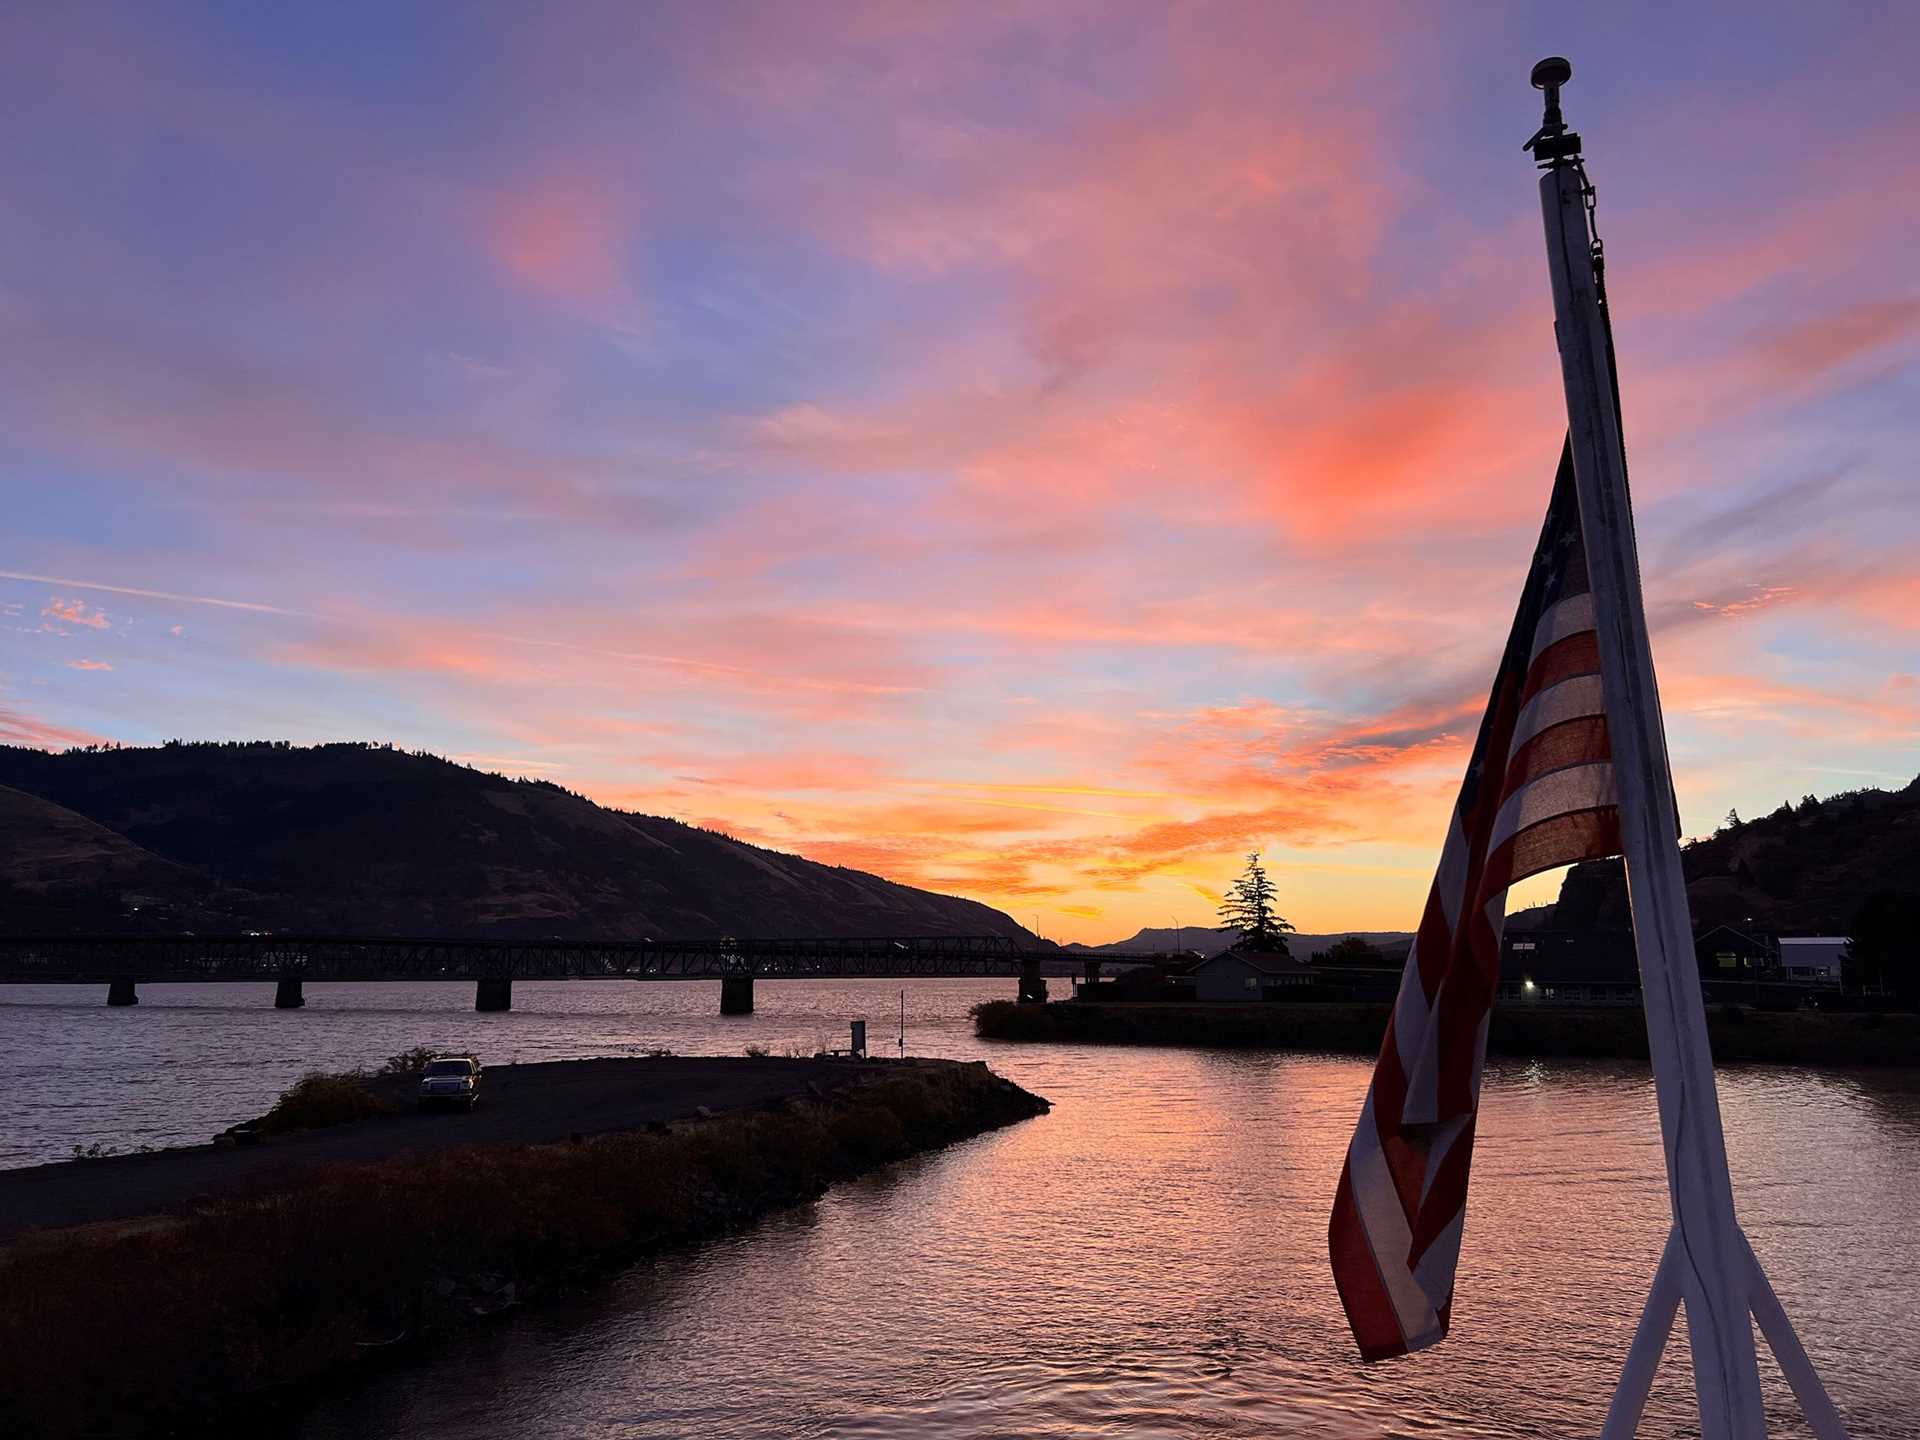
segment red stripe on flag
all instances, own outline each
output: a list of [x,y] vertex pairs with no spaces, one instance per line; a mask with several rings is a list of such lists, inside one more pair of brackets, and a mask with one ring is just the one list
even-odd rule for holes
[[1594,715],[1575,718],[1544,729],[1520,747],[1507,768],[1503,792],[1510,794],[1525,784],[1551,771],[1578,764],[1594,763],[1611,759],[1611,748],[1604,717]]
[[1373,1361],[1408,1353],[1392,1302],[1383,1284],[1371,1246],[1353,1201],[1350,1167],[1343,1165],[1329,1227],[1329,1244],[1336,1286],[1364,1360]]
[[1584,629],[1557,641],[1542,652],[1528,670],[1519,700],[1523,705],[1541,691],[1564,680],[1579,676],[1599,673],[1599,661],[1596,632]]

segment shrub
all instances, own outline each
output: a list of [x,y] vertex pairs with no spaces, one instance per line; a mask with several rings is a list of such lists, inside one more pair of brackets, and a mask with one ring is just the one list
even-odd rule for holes
[[765,1058],[769,1056],[770,1050],[766,1045],[751,1043],[744,1047],[744,1055],[748,1058]]
[[384,1063],[378,1073],[385,1076],[397,1076],[404,1077],[417,1076],[424,1072],[427,1063],[434,1058],[436,1052],[430,1047],[421,1046],[390,1056]]
[[281,1095],[257,1126],[260,1131],[270,1134],[337,1125],[392,1111],[394,1107],[368,1090],[360,1076],[351,1074],[326,1074],[315,1072],[304,1076]]

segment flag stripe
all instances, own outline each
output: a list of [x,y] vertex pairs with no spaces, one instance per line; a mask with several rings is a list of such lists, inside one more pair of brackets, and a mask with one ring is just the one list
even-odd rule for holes
[[1609,762],[1567,766],[1550,772],[1523,785],[1508,798],[1495,821],[1488,843],[1495,850],[1520,831],[1564,813],[1617,803],[1613,767]]
[[1576,718],[1604,714],[1604,705],[1599,674],[1593,673],[1567,679],[1538,693],[1526,704],[1516,724],[1509,755],[1510,760],[1529,741],[1546,729]]
[[1361,1115],[1343,1167],[1328,1229],[1335,1282],[1363,1359],[1373,1360],[1418,1350],[1443,1338],[1451,1322],[1454,1282],[1462,1236],[1487,1032],[1497,980],[1507,891],[1517,880],[1556,866],[1618,853],[1620,827],[1591,596],[1568,449],[1564,447],[1548,512],[1454,812]]
[[1552,643],[1578,633],[1595,629],[1591,593],[1580,593],[1561,600],[1548,611],[1537,628],[1529,661],[1529,666],[1538,659],[1542,650]]

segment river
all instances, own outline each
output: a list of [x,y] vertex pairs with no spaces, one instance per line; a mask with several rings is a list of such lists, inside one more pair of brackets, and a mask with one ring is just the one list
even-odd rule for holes
[[[1328,1275],[1323,1238],[1331,1192],[1370,1067],[1355,1057],[992,1044],[971,1035],[968,1007],[1011,990],[1005,981],[913,981],[906,989],[907,1053],[976,1057],[1056,1102],[1053,1114],[889,1169],[725,1241],[637,1266],[581,1301],[543,1305],[414,1364],[342,1387],[283,1422],[298,1440],[640,1440],[644,1437],[1352,1437],[1557,1437],[1595,1434],[1667,1227],[1652,1085],[1644,1065],[1579,1062],[1490,1063],[1452,1338],[1426,1355],[1370,1368],[1355,1359]],[[66,1157],[77,1144],[116,1149],[196,1141],[263,1107],[304,1069],[362,1066],[414,1045],[476,1049],[488,1063],[670,1049],[689,1054],[842,1043],[848,1018],[865,1016],[876,1050],[896,1042],[898,983],[762,982],[755,1016],[721,1019],[715,983],[516,983],[512,1013],[475,1015],[469,986],[310,985],[307,1010],[274,1012],[270,986],[146,986],[138,1009],[108,1010],[96,989],[0,989],[0,1165]],[[1857,1439],[1920,1435],[1920,1072],[1731,1068],[1720,1079],[1742,1221]],[[1641,1435],[1690,1434],[1687,1367],[1670,1361],[1658,1379]],[[1769,1362],[1765,1381],[1776,1436],[1805,1435]]]

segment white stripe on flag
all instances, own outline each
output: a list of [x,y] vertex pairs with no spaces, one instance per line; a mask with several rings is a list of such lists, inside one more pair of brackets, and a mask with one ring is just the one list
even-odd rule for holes
[[1558,602],[1543,615],[1536,629],[1529,661],[1529,668],[1546,648],[1571,635],[1596,628],[1591,593],[1585,593]]
[[1546,729],[1569,720],[1604,714],[1604,698],[1601,691],[1601,678],[1597,673],[1570,678],[1539,692],[1525,707],[1518,718],[1507,758],[1509,762],[1527,742]]
[[1486,845],[1490,855],[1520,830],[1563,814],[1618,804],[1618,796],[1613,767],[1609,761],[1572,766],[1546,774],[1515,791],[1501,808]]
[[1417,936],[1409,951],[1396,1001],[1393,1022],[1393,1032],[1403,1074],[1409,1074],[1411,1062],[1419,1053],[1424,1042],[1430,1014],[1430,1003],[1425,993],[1419,970]]
[[1375,1265],[1409,1350],[1437,1341],[1442,1334],[1437,1314],[1422,1288],[1416,1282],[1407,1262],[1411,1249],[1411,1232],[1379,1142],[1371,1088],[1348,1153],[1354,1202],[1374,1256]]

